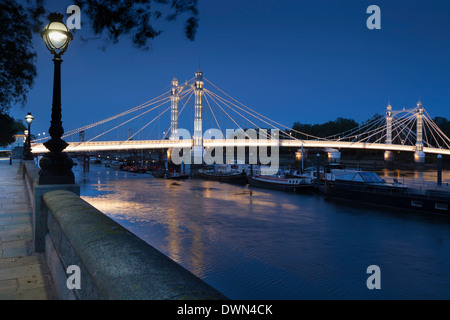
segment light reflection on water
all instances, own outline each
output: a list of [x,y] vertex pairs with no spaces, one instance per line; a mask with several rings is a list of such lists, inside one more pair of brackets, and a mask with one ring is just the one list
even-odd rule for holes
[[[77,181],[80,185],[82,197],[103,212],[232,299],[450,299],[450,223],[447,219],[345,203],[329,201],[315,194],[294,194],[200,180],[176,181],[158,179],[146,174],[132,174],[92,165],[90,173],[83,173],[81,168],[75,169]],[[373,264],[380,265],[382,277],[382,290],[372,291],[366,288],[367,267]],[[425,173],[425,177],[436,178],[434,173]],[[402,177],[411,173],[402,172]],[[444,179],[450,176],[445,172]]]

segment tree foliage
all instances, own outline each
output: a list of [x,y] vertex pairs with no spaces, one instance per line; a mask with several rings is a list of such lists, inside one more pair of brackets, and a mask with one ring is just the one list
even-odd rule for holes
[[[154,28],[153,23],[157,20],[163,17],[170,21],[176,20],[178,16],[184,13],[188,13],[188,18],[185,23],[185,34],[188,39],[194,40],[198,25],[198,17],[197,0],[140,0],[136,1],[126,0],[116,1],[94,0],[76,0],[75,2],[81,9],[83,13],[83,17],[87,16],[92,26],[94,33],[98,35],[104,35],[115,43],[124,35],[131,37],[133,44],[137,47],[143,49],[149,49],[149,41],[160,35],[163,31]],[[160,7],[169,7],[165,15],[157,8]]]
[[0,58],[0,112],[4,112],[8,110],[11,105],[18,103],[25,103],[28,91],[33,84],[34,79],[36,75],[35,61],[36,55],[31,43],[32,37],[32,30],[29,24],[31,13],[19,4],[11,0],[0,0],[0,49],[1,53]]
[[[48,11],[44,0],[0,0],[0,104],[0,112],[6,112],[11,106],[19,103],[23,104],[36,76],[36,55],[32,41],[33,33],[40,32],[47,22]],[[98,0],[75,0],[75,2],[82,10],[83,21],[89,21],[93,31],[97,35],[116,43],[123,38],[130,38],[135,46],[140,49],[149,49],[151,40],[160,35],[162,31],[153,27],[155,21],[162,18],[172,21],[182,14],[186,14],[185,31],[187,39],[194,40],[198,25],[198,17],[197,0],[120,0],[116,1]]]
[[435,117],[433,120],[436,124],[442,131],[446,136],[450,138],[450,122],[447,118],[441,117]]
[[[313,124],[315,125],[307,124],[302,124],[299,122],[295,122],[293,126],[294,130],[318,137],[327,137],[347,131],[354,128],[358,127],[358,123],[352,119],[348,119],[340,117],[333,121],[329,121],[325,123],[321,124]],[[293,134],[296,138],[304,138],[299,136],[295,132],[294,131]]]
[[0,112],[0,146],[4,147],[11,144],[15,141],[15,135],[19,132],[23,132],[26,128],[24,124],[20,121],[18,121],[6,114]]

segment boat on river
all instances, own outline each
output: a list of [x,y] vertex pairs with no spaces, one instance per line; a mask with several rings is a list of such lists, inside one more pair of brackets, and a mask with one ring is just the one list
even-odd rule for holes
[[125,166],[120,170],[134,173],[145,173],[147,171],[147,167],[129,166]]
[[[341,163],[325,163],[323,166],[319,167],[319,170],[317,170],[317,167],[309,167],[302,171],[297,170],[295,171],[291,171],[285,172],[286,177],[295,178],[301,178],[306,177],[310,178],[312,182],[315,186],[319,185],[319,188],[323,189],[325,182],[333,179],[333,175],[332,172],[340,172],[346,169],[345,165]],[[317,178],[319,179],[319,183],[317,185]]]
[[314,186],[311,179],[305,176],[301,177],[275,176],[263,175],[249,175],[248,180],[250,186],[265,188],[282,190],[289,191],[298,192],[302,191],[313,190]]
[[166,179],[180,180],[187,179],[189,178],[189,174],[184,173],[172,172],[168,172],[164,174],[163,178]]
[[343,199],[358,202],[367,203],[380,206],[384,206],[403,209],[410,211],[429,212],[449,215],[450,199],[450,192],[442,188],[432,187],[419,189],[410,187],[397,182],[389,183],[384,180],[375,172],[356,170],[331,170],[331,179],[327,180],[324,185],[324,193],[328,198]]
[[246,184],[248,183],[246,171],[240,169],[239,165],[221,165],[217,167],[212,166],[204,167],[197,172],[197,177],[202,179],[216,181],[232,183],[237,184]]
[[161,168],[157,168],[157,169],[152,171],[152,175],[155,177],[160,178],[164,178],[165,175],[169,173],[170,172],[166,169]]

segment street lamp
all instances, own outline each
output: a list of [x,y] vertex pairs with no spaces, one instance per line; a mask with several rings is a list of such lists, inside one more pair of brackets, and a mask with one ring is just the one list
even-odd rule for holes
[[73,161],[62,151],[69,145],[61,138],[64,133],[61,118],[62,118],[61,107],[61,65],[62,61],[61,56],[67,49],[69,44],[73,37],[66,25],[62,21],[64,15],[56,13],[52,13],[49,17],[50,22],[41,33],[41,35],[49,51],[53,54],[54,71],[53,97],[51,119],[51,125],[48,131],[50,135],[51,139],[45,142],[44,146],[50,151],[42,157],[40,161],[39,184],[75,184],[74,174],[72,173]]
[[31,123],[33,122],[34,118],[31,114],[29,112],[25,118],[26,122],[28,125],[28,130],[25,130],[26,140],[25,140],[23,156],[23,160],[32,160],[34,159],[33,155],[31,151],[31,131],[30,126],[31,128]]
[[56,13],[52,13],[49,17],[50,22],[44,29],[41,33],[41,35],[47,47],[50,52],[56,55],[62,55],[66,51],[71,40],[73,40],[73,37],[66,25],[62,21],[64,15]]

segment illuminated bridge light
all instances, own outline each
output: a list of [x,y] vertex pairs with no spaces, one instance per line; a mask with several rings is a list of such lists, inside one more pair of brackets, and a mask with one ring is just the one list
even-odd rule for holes
[[[294,147],[315,148],[335,148],[358,149],[384,150],[395,151],[416,152],[416,146],[401,145],[395,144],[385,144],[337,141],[293,140],[279,140],[281,141],[272,140],[254,141],[247,139],[236,139],[232,140],[220,139],[212,139],[208,140],[204,140],[203,147],[247,147],[251,146]],[[193,147],[193,140],[184,139],[186,140],[160,140],[138,141],[114,141],[98,142],[70,143],[66,150],[68,152],[108,151],[121,150],[146,149],[186,148]],[[450,155],[450,150],[439,148],[424,147],[423,150],[426,153]],[[42,144],[32,144],[32,152],[37,154],[49,152]]]

